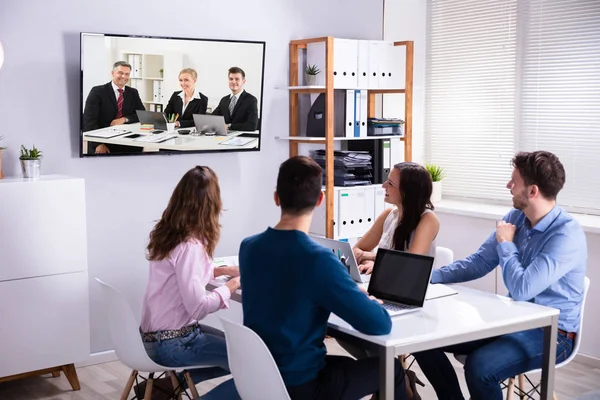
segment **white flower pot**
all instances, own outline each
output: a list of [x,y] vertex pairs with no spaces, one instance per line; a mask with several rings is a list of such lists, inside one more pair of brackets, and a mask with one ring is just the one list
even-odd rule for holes
[[442,197],[442,183],[443,182],[439,181],[437,182],[433,182],[433,188],[431,198],[431,202],[434,203],[441,201]]

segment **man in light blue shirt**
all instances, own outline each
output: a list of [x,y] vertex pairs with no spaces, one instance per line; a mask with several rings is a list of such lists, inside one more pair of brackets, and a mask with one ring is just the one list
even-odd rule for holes
[[[581,308],[583,297],[587,255],[586,237],[581,227],[572,217],[556,204],[556,198],[565,181],[565,171],[559,159],[551,152],[537,151],[529,153],[519,153],[511,160],[514,167],[511,179],[507,185],[513,197],[513,208],[497,225],[496,231],[486,240],[476,253],[433,272],[431,283],[456,283],[470,281],[482,277],[491,272],[499,265],[510,297],[517,301],[527,301],[559,309],[559,314],[556,362],[564,361],[571,353],[574,338],[579,329]],[[414,354],[421,368],[434,387],[439,399],[463,399],[457,378],[453,368],[444,352],[464,354],[468,357],[464,369],[471,399],[503,399],[499,382],[530,370],[541,368],[543,352],[543,329],[536,329]]]

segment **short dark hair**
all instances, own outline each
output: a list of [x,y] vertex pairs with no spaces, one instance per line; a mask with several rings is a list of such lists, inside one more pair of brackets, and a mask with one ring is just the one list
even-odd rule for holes
[[126,67],[130,69],[131,70],[132,68],[130,64],[124,61],[118,61],[113,64],[113,70],[117,69],[120,66]]
[[564,167],[556,155],[547,151],[537,151],[533,152],[518,152],[512,160],[512,164],[518,171],[527,186],[532,185],[538,186],[539,190],[544,197],[550,200],[555,200],[558,194],[564,185],[566,177]]
[[313,210],[317,204],[322,188],[322,182],[323,170],[312,158],[304,156],[293,156],[280,165],[276,191],[279,197],[282,212],[288,214],[299,215],[307,213]]
[[245,72],[240,68],[235,66],[230,68],[229,67],[228,74],[234,74],[238,73],[241,74],[243,79],[245,79]]

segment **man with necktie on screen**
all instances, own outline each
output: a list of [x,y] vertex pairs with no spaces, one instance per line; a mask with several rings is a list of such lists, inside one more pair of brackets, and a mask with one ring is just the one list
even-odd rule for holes
[[[117,61],[113,66],[112,73],[112,81],[106,84],[93,87],[88,96],[85,104],[83,130],[84,132],[107,127],[139,122],[138,118],[136,114],[136,110],[145,110],[137,90],[126,85],[129,80],[131,71],[131,65],[123,61]],[[138,147],[112,145],[93,143],[89,147],[88,152],[97,154],[115,152],[133,152],[142,150]]]
[[212,114],[223,116],[228,130],[237,131],[255,131],[258,126],[258,111],[257,98],[252,95],[242,88],[246,82],[245,73],[240,67],[230,67],[228,73],[229,87],[232,93],[224,97],[220,100],[219,104]]

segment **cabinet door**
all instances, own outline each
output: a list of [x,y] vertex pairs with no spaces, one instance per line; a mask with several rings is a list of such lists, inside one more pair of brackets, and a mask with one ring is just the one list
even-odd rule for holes
[[2,360],[0,364],[0,377],[83,361],[90,355],[89,309],[88,292],[88,272],[75,273],[1,282],[0,283],[0,338],[0,352]]

